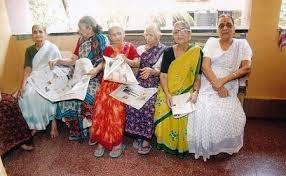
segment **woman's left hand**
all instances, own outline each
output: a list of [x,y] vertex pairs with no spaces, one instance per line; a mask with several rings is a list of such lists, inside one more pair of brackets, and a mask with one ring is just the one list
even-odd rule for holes
[[18,98],[19,89],[18,91],[17,89],[17,91],[12,94],[12,95],[14,98]]
[[152,71],[153,69],[149,67],[145,67],[141,69],[140,70],[140,77],[141,79],[145,79],[149,78],[150,75],[151,77]]
[[98,72],[99,71],[95,68],[92,69],[87,73],[84,75],[90,75],[91,76],[91,80],[92,79],[97,76]]
[[170,94],[166,94],[166,99],[168,107],[171,108],[173,106],[172,97]]
[[198,95],[198,93],[199,92],[195,91],[190,95],[188,102],[189,101],[192,103],[196,103]]
[[128,59],[125,54],[120,54],[120,55],[124,60],[127,64],[128,63]]

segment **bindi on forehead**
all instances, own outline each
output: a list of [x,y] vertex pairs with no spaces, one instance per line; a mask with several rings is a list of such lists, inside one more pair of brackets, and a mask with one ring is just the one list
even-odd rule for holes
[[232,23],[232,20],[228,17],[221,17],[219,20],[220,23],[225,23],[229,22]]

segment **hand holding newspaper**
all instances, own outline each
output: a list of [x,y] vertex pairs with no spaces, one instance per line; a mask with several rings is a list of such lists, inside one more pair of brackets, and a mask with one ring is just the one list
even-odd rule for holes
[[74,99],[84,100],[86,95],[87,90],[91,76],[90,75],[86,75],[92,68],[93,70],[93,66],[89,58],[81,58],[76,61],[75,68],[72,78],[69,81],[64,89],[64,92],[62,93],[59,92],[59,94],[57,98],[55,98],[55,101],[63,100]]
[[139,85],[121,85],[109,95],[122,102],[139,110],[139,109],[143,107],[146,102],[157,92],[157,88],[145,88]]
[[48,66],[38,71],[33,71],[29,77],[28,81],[37,92],[45,98],[53,102],[71,99],[75,99],[84,100],[89,82],[90,76],[84,74],[90,71],[93,67],[91,61],[87,58],[82,58],[76,61],[75,69],[73,75],[70,75],[70,68],[61,66],[56,66],[52,71]]
[[104,70],[104,74],[103,79],[115,82],[117,82],[125,84],[138,84],[138,82],[136,79],[132,70],[128,64],[124,62],[124,59],[119,55],[117,55],[116,58],[112,58],[104,56],[104,58],[106,62]]
[[172,100],[173,106],[171,107],[172,113],[173,114],[175,118],[179,118],[187,115],[195,110],[195,108],[194,104],[190,101],[189,102],[190,93],[184,93],[186,94],[177,95],[172,97]]

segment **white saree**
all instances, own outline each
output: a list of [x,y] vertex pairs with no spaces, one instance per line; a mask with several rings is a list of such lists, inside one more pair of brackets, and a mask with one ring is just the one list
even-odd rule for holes
[[[224,152],[230,154],[237,153],[243,145],[244,128],[246,121],[246,117],[237,95],[239,84],[238,80],[234,80],[229,82],[224,85],[226,89],[228,89],[230,96],[223,98],[219,97],[217,92],[213,90],[212,86],[205,76],[202,74],[201,86],[196,104],[196,110],[190,114],[188,119],[187,136],[188,145],[190,153],[194,153],[196,159],[202,156],[205,161],[212,155],[216,155],[219,153]],[[210,38],[207,42],[203,50],[205,57],[211,58],[211,67],[213,71],[218,78],[224,77],[239,69],[242,60],[250,60],[252,56],[252,52],[246,40],[242,39],[234,39],[232,44],[228,50],[224,51],[220,48],[219,39],[214,38]]]
[[[54,117],[56,110],[56,104],[55,104],[44,98],[35,90],[31,84],[27,81],[24,92],[23,97],[19,101],[19,105],[21,109],[23,115],[30,129],[37,130],[45,130],[47,125],[49,124],[50,120],[54,119]],[[62,58],[59,49],[55,45],[50,42],[46,40],[43,46],[39,50],[36,54],[33,59],[32,66],[32,71],[29,77],[32,77],[39,72],[36,72],[48,66],[49,59],[54,58]]]

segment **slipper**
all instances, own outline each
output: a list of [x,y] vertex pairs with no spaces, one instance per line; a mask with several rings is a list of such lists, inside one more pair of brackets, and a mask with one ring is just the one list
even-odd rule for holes
[[138,149],[138,153],[144,155],[146,155],[150,153],[152,147],[150,144],[147,146],[143,146]]
[[142,139],[135,139],[133,142],[133,146],[135,149],[139,149],[142,145],[143,141]]
[[94,156],[97,157],[102,157],[104,155],[105,149],[106,148],[101,147],[103,148],[96,149],[94,152]]
[[68,137],[69,141],[77,141],[81,140],[81,136],[80,135],[78,136],[75,135],[71,135]]
[[89,139],[88,144],[90,146],[96,145],[97,143],[98,142],[91,139]]
[[23,144],[20,146],[23,150],[28,151],[34,150],[34,146],[25,144]]
[[32,130],[31,133],[32,137],[33,135],[34,137],[37,132],[37,130]]
[[109,156],[112,158],[119,158],[122,154],[124,151],[126,147],[124,144],[121,144],[121,147],[117,149],[110,151]]

